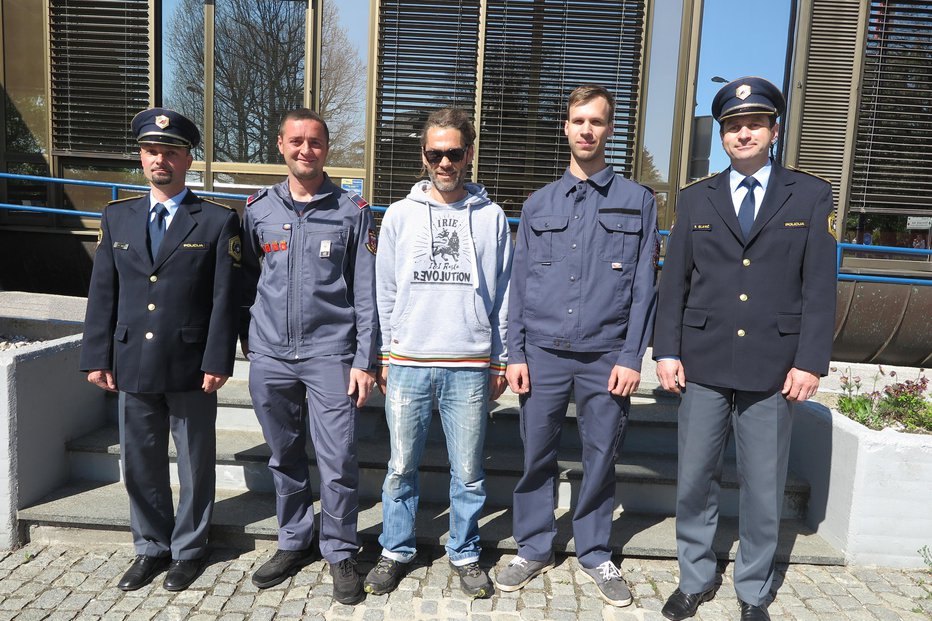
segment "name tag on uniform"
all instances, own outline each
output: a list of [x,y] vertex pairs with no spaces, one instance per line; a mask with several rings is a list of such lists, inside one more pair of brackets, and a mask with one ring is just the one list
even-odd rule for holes
[[207,244],[202,242],[188,242],[182,244],[182,249],[194,249],[203,250],[208,248]]
[[612,262],[611,265],[611,269],[616,270],[622,270],[623,266],[623,264],[619,262]]
[[807,221],[788,221],[783,224],[784,228],[807,228]]
[[113,248],[123,250],[128,250],[129,248],[129,244],[124,242],[115,242],[117,241],[113,242]]
[[322,240],[320,245],[319,258],[326,258],[330,257],[331,251],[331,240]]
[[712,230],[712,228],[711,224],[694,224],[693,226],[693,230],[696,231],[708,231]]

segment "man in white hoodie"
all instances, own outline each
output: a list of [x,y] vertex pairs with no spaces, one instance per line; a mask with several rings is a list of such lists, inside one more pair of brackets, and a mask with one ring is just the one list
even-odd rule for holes
[[367,593],[384,594],[395,589],[415,554],[415,517],[419,500],[418,471],[432,415],[432,400],[437,398],[451,466],[450,501],[450,536],[445,549],[465,593],[473,597],[490,597],[493,585],[478,564],[480,552],[478,522],[486,497],[482,461],[488,402],[499,397],[507,384],[504,380],[507,303],[512,249],[509,225],[502,209],[489,199],[483,186],[465,181],[474,152],[475,129],[466,112],[449,107],[430,114],[421,133],[422,161],[430,179],[415,183],[408,197],[391,205],[382,221],[376,265],[377,303],[382,335],[381,370],[377,380],[386,397],[386,413],[392,449],[382,493],[383,513],[382,554],[364,582]]

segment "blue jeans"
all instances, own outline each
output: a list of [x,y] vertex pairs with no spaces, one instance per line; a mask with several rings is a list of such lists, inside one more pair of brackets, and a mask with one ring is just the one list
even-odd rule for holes
[[478,522],[486,497],[482,453],[486,428],[489,373],[487,369],[424,367],[410,367],[391,364],[389,371],[385,406],[391,445],[391,455],[382,492],[383,512],[383,531],[379,539],[385,557],[401,562],[410,562],[416,554],[415,523],[419,497],[418,470],[425,446],[432,414],[433,397],[437,398],[450,464],[450,531],[446,549],[450,561],[458,566],[477,561],[480,553]]

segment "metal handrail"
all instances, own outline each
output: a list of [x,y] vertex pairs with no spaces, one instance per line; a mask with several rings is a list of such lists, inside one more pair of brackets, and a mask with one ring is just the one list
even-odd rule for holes
[[[932,249],[921,249],[884,246],[871,246],[849,243],[838,243],[836,253],[836,272],[838,280],[918,285],[932,286],[932,275],[929,280],[895,276],[878,276],[855,274],[842,272],[842,258],[845,250],[873,253],[894,253],[908,255],[919,255],[932,256]],[[149,192],[149,186],[108,182],[78,180],[0,172],[0,179],[14,179],[71,185],[110,188],[113,200],[118,200],[120,190]],[[96,218],[101,218],[100,212],[91,212],[43,207],[0,203],[0,209],[14,210]],[[207,191],[197,191],[198,196],[245,201],[249,195]],[[370,205],[371,209],[378,212],[385,212],[387,207]],[[508,222],[513,225],[517,225],[521,219],[509,217]],[[660,230],[660,235],[669,236],[669,230]]]

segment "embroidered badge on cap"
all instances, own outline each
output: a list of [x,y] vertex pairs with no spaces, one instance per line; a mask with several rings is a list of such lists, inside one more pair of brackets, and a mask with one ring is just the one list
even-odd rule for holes
[[742,101],[746,99],[751,93],[751,89],[750,85],[743,84],[736,88],[736,97]]
[[159,128],[164,129],[168,127],[170,122],[169,117],[164,115],[159,115],[155,117],[155,123]]

